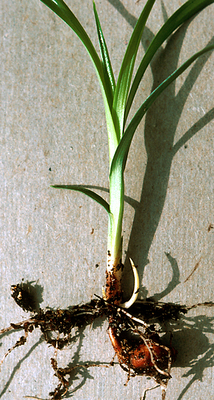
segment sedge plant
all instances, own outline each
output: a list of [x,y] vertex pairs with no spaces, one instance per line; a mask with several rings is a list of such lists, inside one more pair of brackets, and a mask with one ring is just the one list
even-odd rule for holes
[[[124,175],[129,151],[132,140],[138,126],[148,109],[163,91],[199,57],[205,53],[214,49],[214,44],[204,48],[191,57],[155,88],[145,100],[128,123],[129,114],[140,83],[150,63],[162,44],[168,39],[170,35],[186,21],[209,5],[213,3],[213,0],[188,0],[165,22],[153,39],[145,53],[135,73],[134,70],[136,58],[140,43],[147,20],[155,3],[155,0],[147,0],[134,28],[126,49],[119,72],[117,80],[115,78],[109,53],[104,35],[98,15],[95,3],[93,1],[93,8],[100,51],[100,56],[97,52],[90,38],[78,19],[62,0],[41,0],[45,4],[70,26],[82,42],[86,49],[94,66],[101,90],[103,99],[105,113],[108,138],[109,168],[109,203],[99,195],[83,185],[53,185],[54,188],[78,191],[85,194],[100,204],[108,214],[107,262],[106,275],[106,286],[103,290],[103,298],[107,303],[125,309],[130,308],[136,301],[139,290],[139,280],[137,270],[131,258],[130,260],[134,275],[134,286],[133,293],[130,299],[123,304],[121,282],[123,268],[122,255],[122,228],[124,209]],[[146,369],[145,354],[148,353],[147,368],[151,360],[154,370],[151,374],[164,387],[170,376],[170,369],[174,351],[168,348],[166,354],[164,349],[158,345],[146,342],[144,337],[137,350],[130,347],[124,353],[123,349],[124,343],[119,339],[118,330],[118,325],[112,316],[109,319],[109,335],[113,346],[121,365],[127,365],[129,370],[131,368],[138,372]],[[163,361],[160,369],[155,361],[158,357]],[[135,366],[133,360],[138,360]],[[128,358],[125,353],[129,353]],[[144,357],[139,356],[143,353]]]
[[[200,56],[214,49],[214,44],[207,46],[192,56],[161,83],[151,93],[143,102],[133,117],[128,121],[129,114],[140,83],[151,61],[161,46],[177,28],[190,18],[214,2],[214,0],[188,0],[165,22],[153,39],[134,74],[134,70],[137,53],[146,23],[154,4],[156,0],[147,0],[135,26],[124,55],[117,80],[115,78],[108,50],[95,4],[93,2],[93,8],[100,50],[100,56],[82,25],[63,0],[42,0],[42,2],[58,15],[77,35],[87,50],[95,69],[102,93],[105,113],[108,138],[109,170],[109,202],[84,185],[52,185],[53,188],[78,191],[88,196],[100,204],[108,214],[107,260],[106,275],[106,286],[103,290],[103,298],[94,299],[89,303],[72,307],[66,310],[49,310],[45,311],[36,306],[28,284],[22,284],[12,285],[12,296],[18,305],[25,311],[31,311],[32,315],[29,319],[1,330],[0,334],[13,330],[23,329],[25,333],[5,355],[0,364],[13,349],[25,343],[28,335],[35,328],[40,328],[47,343],[59,349],[64,347],[69,341],[71,337],[71,330],[75,327],[79,328],[92,323],[94,319],[102,315],[107,315],[109,322],[108,333],[121,367],[128,372],[128,378],[133,374],[145,374],[154,378],[156,382],[162,386],[162,399],[164,399],[167,384],[170,377],[171,365],[175,356],[175,350],[162,344],[156,329],[148,324],[148,318],[141,319],[141,314],[156,315],[153,306],[146,304],[136,305],[139,286],[138,274],[133,261],[130,259],[134,275],[134,289],[131,298],[123,304],[121,281],[123,268],[122,255],[122,228],[124,209],[124,175],[129,151],[132,140],[138,126],[148,109],[163,91]],[[51,364],[59,383],[55,391],[50,393],[51,399],[61,399],[67,392],[69,385],[66,375],[73,374],[77,366],[58,368],[56,358],[51,358]],[[164,304],[158,307],[158,316],[162,312],[162,320],[169,318],[177,319],[179,312],[188,312],[188,307]],[[57,339],[51,335],[57,332]],[[91,364],[84,367],[94,366]]]

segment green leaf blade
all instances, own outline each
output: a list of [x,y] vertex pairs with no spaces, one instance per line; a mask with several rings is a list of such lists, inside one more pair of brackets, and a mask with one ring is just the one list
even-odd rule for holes
[[108,203],[100,196],[96,193],[89,189],[81,185],[51,185],[52,188],[60,189],[64,189],[69,190],[76,191],[86,195],[97,202],[99,204],[106,210],[109,215],[110,213],[110,208]]
[[73,13],[64,2],[63,0],[40,0],[56,14],[65,22],[69,25],[71,29],[75,32],[84,45],[91,59],[95,69],[100,85],[103,98],[104,105],[106,117],[107,127],[109,138],[109,155],[111,161],[112,159],[118,144],[119,140],[115,127],[115,124],[112,115],[111,109],[112,99],[109,95],[109,92],[106,88],[102,63],[88,35],[83,27],[76,17]]
[[131,82],[135,61],[143,31],[147,20],[153,6],[156,0],[148,0],[136,24],[131,37],[128,44],[122,63],[120,70],[116,87],[115,92],[113,104],[113,109],[117,118],[117,129],[120,133],[120,137],[122,137],[123,130],[124,124],[124,115],[127,98]]
[[111,96],[111,100],[113,101],[113,96],[115,88],[115,80],[111,63],[108,50],[104,36],[101,26],[96,7],[95,3],[93,1],[93,6],[96,25],[97,27],[97,31],[100,48],[101,53],[102,57],[104,73],[105,83],[106,81],[106,86],[109,92],[109,96]]
[[83,27],[79,21],[73,13],[64,2],[63,0],[40,0],[48,7],[64,21],[76,34],[82,42],[83,43],[91,58],[99,74],[101,75],[101,64],[100,60],[92,43],[91,40]]

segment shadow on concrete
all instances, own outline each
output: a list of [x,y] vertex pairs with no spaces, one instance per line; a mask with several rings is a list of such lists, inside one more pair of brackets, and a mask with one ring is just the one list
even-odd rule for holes
[[43,342],[42,338],[36,342],[30,349],[26,354],[14,367],[12,372],[11,372],[10,376],[7,381],[4,385],[4,387],[0,393],[0,399],[5,394],[9,387],[11,383],[14,378],[16,373],[22,366],[22,365],[24,362],[37,347],[37,346]]

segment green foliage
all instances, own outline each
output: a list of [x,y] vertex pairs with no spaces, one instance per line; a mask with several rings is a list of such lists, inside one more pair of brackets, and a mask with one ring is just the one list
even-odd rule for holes
[[65,189],[70,190],[77,191],[86,195],[97,202],[98,203],[102,206],[103,206],[105,210],[109,213],[110,213],[109,204],[100,196],[96,193],[81,185],[51,185],[51,187],[59,189]]
[[55,12],[60,18],[66,22],[77,35],[84,45],[92,61],[96,71],[100,85],[104,103],[106,118],[108,135],[109,153],[109,184],[110,199],[109,204],[101,197],[92,191],[83,186],[75,185],[56,185],[52,187],[75,190],[85,194],[93,199],[103,206],[108,213],[109,217],[108,249],[112,251],[116,257],[121,251],[121,237],[124,201],[124,172],[131,142],[135,132],[140,122],[148,109],[161,93],[187,68],[199,57],[203,54],[214,49],[214,44],[203,49],[194,55],[181,66],[177,69],[154,90],[143,103],[126,128],[126,121],[136,93],[144,74],[152,59],[160,47],[178,27],[188,19],[214,2],[214,0],[189,0],[180,7],[164,24],[154,38],[148,48],[133,78],[133,72],[137,54],[144,28],[153,6],[156,0],[148,0],[142,11],[131,36],[122,62],[117,82],[115,80],[108,50],[96,8],[95,3],[93,3],[93,7],[100,49],[101,58],[97,53],[91,40],[86,32],[78,20],[72,12],[62,0],[42,0],[42,2]]

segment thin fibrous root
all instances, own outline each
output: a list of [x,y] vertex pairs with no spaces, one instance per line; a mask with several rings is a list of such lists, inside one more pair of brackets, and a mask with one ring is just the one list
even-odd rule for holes
[[166,388],[162,387],[161,390],[162,388],[162,400],[165,400],[166,396]]
[[118,307],[117,310],[119,312],[120,312],[124,313],[127,317],[133,321],[137,322],[138,324],[142,325],[146,328],[148,328],[150,325],[143,321],[143,320],[132,315],[122,308]]
[[160,385],[156,385],[156,386],[149,388],[145,389],[143,392],[143,397],[140,398],[140,400],[146,400],[146,394],[147,392],[155,389],[159,387],[160,387]]

